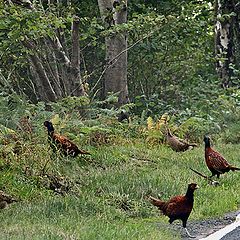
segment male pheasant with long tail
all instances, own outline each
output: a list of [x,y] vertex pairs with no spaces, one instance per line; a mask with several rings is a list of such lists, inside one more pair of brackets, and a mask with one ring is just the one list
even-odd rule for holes
[[217,178],[219,178],[221,174],[223,174],[226,172],[238,170],[240,170],[240,168],[234,166],[228,163],[226,159],[218,152],[211,148],[210,140],[211,139],[207,136],[204,137],[205,147],[205,159],[207,166],[211,172],[212,174],[210,177],[217,175]]
[[79,149],[76,144],[75,144],[67,138],[66,137],[61,135],[54,132],[54,128],[51,122],[49,121],[45,121],[44,124],[48,131],[48,139],[53,150],[55,151],[59,149],[65,156],[70,156],[75,157],[79,154],[91,155],[89,152]]
[[163,214],[169,217],[169,222],[170,224],[174,221],[178,219],[182,220],[182,225],[186,232],[189,237],[194,237],[189,234],[189,233],[186,227],[187,221],[193,208],[194,198],[194,191],[199,188],[197,184],[196,183],[192,183],[188,185],[188,187],[187,191],[185,195],[180,195],[172,197],[170,200],[166,201],[166,202],[159,199],[149,196],[149,198],[148,198],[152,204],[160,209]]

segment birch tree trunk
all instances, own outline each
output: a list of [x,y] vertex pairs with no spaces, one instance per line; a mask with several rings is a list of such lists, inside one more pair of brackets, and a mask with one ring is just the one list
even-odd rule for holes
[[[118,106],[129,102],[127,80],[127,35],[125,31],[121,31],[105,38],[106,52],[105,61],[106,59],[106,67],[104,75],[103,92],[103,96],[106,97],[109,92],[119,92]],[[127,0],[98,0],[98,3],[101,16],[107,28],[109,28],[114,25],[120,25],[127,22]]]
[[221,80],[222,87],[225,88],[231,87],[233,85],[231,79],[233,75],[233,70],[231,65],[235,63],[234,54],[234,36],[233,32],[235,19],[234,10],[235,5],[234,0],[216,0],[215,12],[216,16],[215,31],[215,48],[216,60],[217,60],[216,64],[216,68],[218,75]]
[[[240,3],[239,0],[237,4],[236,2],[234,13],[235,13],[234,32],[235,46],[235,59],[237,68],[240,69]],[[240,83],[238,83],[238,86],[240,86]]]

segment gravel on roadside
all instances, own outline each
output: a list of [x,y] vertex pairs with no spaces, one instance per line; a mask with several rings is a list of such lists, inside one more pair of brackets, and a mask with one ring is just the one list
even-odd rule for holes
[[[189,238],[182,227],[182,223],[179,221],[177,221],[167,227],[177,233],[180,233],[182,240],[186,240],[193,239],[197,240],[203,238],[204,238],[211,234],[232,223],[236,220],[236,216],[240,213],[240,211],[236,211],[238,212],[231,212],[218,219],[209,219],[198,221],[192,221],[189,219],[187,224],[187,228],[190,234],[196,237],[197,238]],[[237,239],[235,238],[225,238],[227,239],[222,238],[222,240],[235,240]],[[239,230],[236,234],[240,233],[240,228]],[[240,240],[240,238],[236,238]],[[163,227],[162,225],[160,228]]]

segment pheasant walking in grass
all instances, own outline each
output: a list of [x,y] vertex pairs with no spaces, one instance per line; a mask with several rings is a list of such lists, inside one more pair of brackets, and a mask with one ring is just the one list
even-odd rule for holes
[[48,131],[48,139],[53,150],[55,151],[58,149],[66,156],[70,156],[75,157],[80,154],[91,155],[89,152],[79,149],[74,143],[64,136],[58,134],[54,132],[54,128],[51,122],[49,121],[45,121],[44,124]]
[[225,158],[218,152],[214,150],[211,147],[210,140],[211,139],[207,136],[204,137],[205,147],[205,159],[207,166],[211,172],[212,174],[210,177],[217,175],[217,178],[219,178],[221,174],[223,174],[226,172],[238,170],[240,170],[240,168],[234,166],[229,164]]
[[192,147],[197,147],[197,144],[193,143],[189,143],[184,140],[180,139],[172,134],[169,128],[167,128],[166,140],[168,144],[174,151],[178,152],[182,152],[187,150],[191,148]]
[[165,215],[169,217],[169,222],[170,224],[174,221],[178,219],[182,220],[182,225],[186,232],[189,237],[194,237],[189,234],[189,233],[186,227],[187,221],[193,208],[194,198],[194,191],[199,188],[197,184],[196,183],[192,183],[188,185],[188,187],[187,191],[185,195],[180,195],[173,197],[169,200],[165,202],[159,199],[149,196],[150,201],[154,206],[158,207],[161,212]]

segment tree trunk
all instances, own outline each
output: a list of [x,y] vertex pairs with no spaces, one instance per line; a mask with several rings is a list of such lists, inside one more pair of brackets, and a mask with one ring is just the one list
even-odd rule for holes
[[62,88],[65,96],[69,95],[71,91],[71,85],[70,81],[66,80],[68,79],[68,73],[70,66],[70,60],[67,54],[63,48],[62,44],[59,38],[57,37],[56,36],[54,40],[50,39],[49,40],[51,44],[52,48],[56,55],[59,69],[59,78],[61,79],[60,83],[61,81]]
[[34,53],[29,56],[31,62],[34,67],[35,70],[39,77],[40,82],[39,86],[42,86],[40,87],[44,89],[39,91],[43,92],[44,90],[44,92],[43,99],[41,100],[48,101],[56,101],[57,99],[56,93],[54,91],[54,89],[53,89],[47,74],[41,60],[37,54],[35,50],[36,48],[34,44],[27,40],[23,42],[24,45]]
[[216,13],[215,34],[215,43],[216,65],[216,69],[221,82],[223,88],[227,88],[233,86],[232,78],[233,76],[233,65],[235,61],[234,56],[234,36],[233,32],[235,19],[234,13],[233,15],[235,4],[233,0],[216,0],[215,15]]
[[51,79],[51,84],[58,98],[62,98],[64,94],[60,83],[60,79],[59,75],[58,66],[56,59],[55,53],[51,47],[51,45],[49,41],[46,40],[48,39],[44,39],[44,48],[45,52],[46,52],[44,57],[45,61],[45,67],[50,79]]
[[[239,2],[235,5],[235,9],[234,11],[236,15],[235,17],[234,28],[234,36],[235,52],[235,56],[236,66],[238,70],[240,67],[240,2]],[[238,88],[240,85],[238,81],[238,83]]]
[[[82,82],[80,72],[80,57],[79,34],[79,18],[74,15],[72,25],[72,46],[71,44],[72,49],[71,60],[67,51],[69,48],[64,41],[64,36],[60,33],[62,29],[55,29],[55,36],[50,37],[46,36],[36,41],[27,40],[23,42],[24,46],[32,51],[33,54],[28,56],[33,68],[37,72],[33,74],[34,82],[36,88],[40,94],[40,100],[47,101],[54,101],[68,95],[75,96],[82,96],[86,95]],[[26,6],[26,0],[16,0],[12,1],[9,0],[11,4],[17,4],[21,6],[30,8],[35,11],[29,0]],[[59,1],[46,0],[46,3],[50,9],[54,5],[59,4]],[[61,38],[57,38],[59,34]],[[41,81],[39,83],[35,81]]]
[[80,55],[79,36],[79,18],[76,16],[75,15],[73,20],[72,27],[72,48],[71,65],[70,69],[71,79],[71,95],[76,96],[82,96],[86,95],[83,86],[80,73]]
[[[106,67],[104,75],[103,91],[103,95],[105,98],[110,91],[114,93],[119,92],[118,106],[129,102],[127,80],[127,33],[123,30],[119,32],[106,37],[105,39],[106,49],[106,54],[105,58],[106,62]],[[98,3],[102,19],[106,25],[107,29],[115,25],[119,25],[123,24],[127,22],[127,0],[98,0]]]
[[61,83],[63,90],[65,93],[65,95],[78,96],[82,96],[86,95],[82,82],[80,72],[80,57],[79,34],[79,21],[78,17],[75,16],[73,19],[72,28],[72,53],[71,58],[70,60],[67,53],[64,49],[60,40],[56,35],[54,39],[55,40],[50,40],[52,48],[55,52],[58,57],[58,61],[60,66],[61,79]]
[[[44,87],[41,83],[41,79],[40,81],[39,76],[36,71],[33,63],[29,57],[29,63],[30,61],[31,65],[29,68],[29,72],[32,77],[33,81],[32,80],[34,87],[33,85],[34,90],[33,91],[36,98],[36,101],[43,101],[48,102],[48,99],[46,93],[44,89]],[[33,96],[32,93],[31,95]]]

